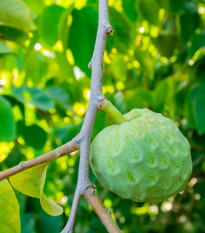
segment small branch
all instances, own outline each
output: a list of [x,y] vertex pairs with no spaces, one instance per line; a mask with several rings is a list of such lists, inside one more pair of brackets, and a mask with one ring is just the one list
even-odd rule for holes
[[76,217],[79,204],[81,196],[82,196],[80,191],[78,187],[77,187],[75,191],[74,197],[71,210],[70,214],[69,219],[65,227],[61,233],[68,233],[73,232],[74,228],[75,222]]
[[45,154],[25,162],[20,162],[19,165],[13,167],[4,171],[0,172],[0,181],[11,176],[23,171],[29,168],[33,167],[37,165],[42,164],[61,157],[69,153],[79,150],[79,146],[75,139],[73,139],[73,140]]
[[90,187],[86,189],[84,193],[84,196],[87,201],[92,207],[98,216],[101,220],[104,225],[109,233],[122,233],[122,232],[119,228],[116,223],[113,219],[111,215],[106,209],[98,196],[95,191],[93,187]]

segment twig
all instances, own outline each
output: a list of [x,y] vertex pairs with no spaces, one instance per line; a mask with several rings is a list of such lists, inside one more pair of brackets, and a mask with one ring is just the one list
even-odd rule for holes
[[72,220],[77,218],[76,217],[78,209],[79,203],[81,198],[81,194],[78,188],[78,187],[77,185],[75,192],[73,201],[71,210],[70,214],[69,219],[65,227],[61,233],[73,232],[75,223],[76,222]]
[[73,140],[45,154],[25,162],[20,162],[19,165],[13,167],[4,171],[0,172],[0,181],[11,176],[23,171],[29,168],[33,167],[37,165],[42,164],[61,157],[69,153],[79,150],[79,146],[75,139],[73,139]]
[[108,232],[113,233],[122,233],[121,231],[111,216],[111,215],[106,209],[100,199],[97,195],[95,191],[92,187],[90,187],[85,190],[84,195],[85,198],[92,207],[98,216],[99,217],[106,228]]

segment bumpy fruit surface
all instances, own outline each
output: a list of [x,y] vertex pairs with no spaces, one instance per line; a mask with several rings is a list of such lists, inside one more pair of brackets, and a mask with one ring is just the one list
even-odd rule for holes
[[160,114],[155,113],[147,109],[135,109],[124,115],[126,122],[119,125],[113,125],[106,128],[99,133],[92,142],[91,149],[90,163],[93,171],[100,183],[123,198],[130,199],[137,201],[160,201],[181,191],[187,186],[192,169],[192,164],[190,152],[190,147],[188,142],[174,123],[169,119],[164,117]]

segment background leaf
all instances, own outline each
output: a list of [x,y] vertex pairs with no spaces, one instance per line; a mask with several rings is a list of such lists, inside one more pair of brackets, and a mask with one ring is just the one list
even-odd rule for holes
[[6,44],[0,41],[0,57],[14,53],[7,47],[7,45]]
[[157,11],[159,11],[159,7],[156,1],[154,0],[139,0],[139,10],[143,17],[151,24],[158,25],[159,21],[159,15],[158,17],[159,12]]
[[35,125],[25,126],[21,125],[19,131],[21,132],[21,136],[22,134],[24,140],[27,145],[32,147],[36,149],[42,149],[44,146],[47,140],[47,134],[42,128],[37,125],[33,124]]
[[110,67],[110,68],[112,71],[112,73],[115,79],[118,80],[126,81],[126,64],[124,60],[122,55],[118,55],[113,58],[112,63]]
[[10,27],[2,25],[0,25],[0,38],[4,40],[14,41],[15,42],[21,46],[24,47],[24,43],[27,38],[27,34],[23,31],[17,28]]
[[0,181],[0,227],[1,225],[0,232],[3,233],[19,233],[21,232],[21,228],[19,212],[19,205],[15,195],[8,181],[6,180],[2,180],[4,181]]
[[0,96],[0,120],[1,124],[0,133],[0,141],[11,141],[14,139],[15,131],[15,125],[14,118],[12,112],[11,106],[10,104],[4,97]]
[[40,20],[40,24],[39,27],[40,31],[40,35],[44,44],[51,47],[57,42],[58,38],[58,24],[61,16],[64,10],[64,8],[60,6],[56,5],[51,5],[47,7],[45,7]]
[[30,30],[35,29],[35,26],[33,22],[31,17],[31,13],[29,9],[24,3],[23,1],[19,0],[0,0],[0,11],[5,13],[0,15],[0,25],[3,25],[17,28],[23,30]]
[[205,30],[202,30],[199,34],[195,34],[193,38],[192,45],[190,49],[190,55],[193,56],[194,54],[199,48],[204,47],[205,47]]
[[73,54],[75,61],[76,65],[84,72],[89,76],[90,76],[90,69],[88,68],[88,64],[91,60],[94,46],[97,29],[97,25],[98,19],[97,12],[94,8],[86,7],[81,10],[73,10],[72,16],[73,18],[69,33],[68,46],[71,50]]
[[201,134],[205,133],[205,91],[204,93],[205,87],[205,83],[203,83],[198,89],[196,95],[194,103],[194,111],[196,122],[197,129],[199,133],[200,134]]
[[48,90],[49,94],[58,104],[62,106],[66,109],[70,109],[70,107],[71,107],[69,102],[70,102],[68,94],[61,88],[56,86],[50,86]]
[[16,98],[23,103],[28,103],[33,105],[37,108],[46,111],[50,110],[49,109],[54,107],[54,104],[52,100],[47,94],[44,90],[42,90],[39,88],[31,88],[27,86],[22,86],[18,88],[13,86],[12,89],[12,95]]
[[134,0],[126,1],[128,0],[122,0],[122,6],[124,10],[124,11],[127,16],[131,21],[136,22],[138,15],[137,9],[137,5],[138,1]]
[[20,192],[26,195],[37,198],[40,198],[41,205],[45,212],[49,214],[50,215],[55,216],[59,215],[63,213],[63,211],[62,207],[52,200],[48,199],[43,192],[46,176],[46,172],[47,168],[46,164],[41,164],[17,174],[9,178],[9,180],[13,187]]
[[109,10],[109,14],[110,22],[113,27],[115,31],[113,35],[113,36],[108,37],[107,41],[108,41],[106,46],[109,52],[113,47],[117,49],[119,52],[123,53],[127,52],[128,48],[131,47],[131,46],[134,41],[135,32],[132,27],[131,28],[130,22],[125,16],[112,7],[110,7]]

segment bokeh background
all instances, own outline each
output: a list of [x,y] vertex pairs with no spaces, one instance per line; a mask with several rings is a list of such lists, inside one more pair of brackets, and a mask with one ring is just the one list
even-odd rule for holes
[[[134,108],[147,108],[173,119],[190,142],[193,162],[193,173],[188,186],[185,191],[161,203],[138,203],[128,200],[124,200],[101,186],[91,172],[91,179],[97,186],[97,191],[106,206],[112,213],[124,233],[184,232],[191,233],[200,233],[205,232],[205,0],[109,0],[109,7],[110,21],[115,31],[113,36],[109,36],[104,57],[104,68],[103,93],[123,114]],[[0,0],[0,137],[0,170],[4,170],[26,160],[31,159],[51,150],[72,139],[80,130],[89,99],[91,75],[88,65],[92,55],[97,28],[98,14],[98,1],[94,0],[23,0]],[[79,151],[52,162],[48,166],[47,177],[44,191],[48,197],[56,201],[64,207],[64,213],[57,217],[51,217],[42,210],[39,200],[23,195],[16,191],[20,206],[22,233],[59,233],[65,224],[69,215],[77,179]],[[80,203],[75,230],[76,233],[95,233],[106,232],[105,228],[86,201],[82,199]],[[111,119],[104,113],[99,112],[94,126],[93,137],[106,126],[112,124]]]

